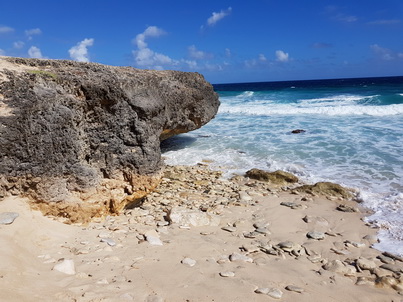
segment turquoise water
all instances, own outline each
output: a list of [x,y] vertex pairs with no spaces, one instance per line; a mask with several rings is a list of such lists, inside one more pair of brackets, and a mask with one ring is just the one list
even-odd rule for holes
[[[280,169],[292,172],[308,183],[320,181],[333,181],[359,190],[359,198],[375,213],[366,219],[380,228],[379,234],[381,242],[374,247],[403,255],[403,77],[388,78],[353,79],[262,83],[250,83],[215,85],[215,90],[219,93],[221,104],[219,111],[215,119],[199,130],[173,138],[163,144],[163,151],[167,164],[195,164],[205,159],[214,160],[214,165],[224,167],[227,177],[234,173],[243,173],[251,168],[274,170]],[[301,128],[306,131],[295,135],[290,132]]]

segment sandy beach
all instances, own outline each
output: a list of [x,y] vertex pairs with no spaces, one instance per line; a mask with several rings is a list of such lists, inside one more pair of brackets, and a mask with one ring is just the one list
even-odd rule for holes
[[[116,216],[97,218],[87,225],[68,225],[54,217],[45,217],[40,212],[31,209],[26,198],[8,197],[0,201],[0,213],[15,212],[19,215],[12,223],[0,225],[0,301],[225,301],[403,301],[402,261],[369,247],[376,239],[376,229],[371,229],[361,220],[367,213],[359,204],[339,198],[297,192],[291,188],[281,187],[239,176],[231,180],[222,179],[219,172],[209,170],[207,164],[191,167],[167,167],[162,183],[143,203]],[[346,212],[339,209],[351,209],[355,212]]]

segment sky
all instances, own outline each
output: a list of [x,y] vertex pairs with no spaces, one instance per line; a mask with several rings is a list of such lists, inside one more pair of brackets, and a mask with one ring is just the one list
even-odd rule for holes
[[0,55],[37,58],[66,59],[120,66],[130,66],[143,69],[169,69],[198,72],[204,75],[207,80],[213,83],[228,83],[320,79],[386,76],[403,76],[403,0],[250,0],[216,1],[152,0],[147,1],[125,0],[41,0],[37,1],[27,0],[12,1],[4,0],[0,7]]

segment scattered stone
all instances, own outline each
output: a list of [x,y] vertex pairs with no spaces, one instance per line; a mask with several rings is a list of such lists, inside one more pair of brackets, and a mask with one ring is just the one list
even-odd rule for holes
[[291,285],[289,285],[285,287],[286,290],[295,292],[300,293],[304,292],[304,289],[297,286]]
[[74,261],[71,259],[63,259],[63,260],[54,266],[53,269],[54,270],[64,273],[64,274],[73,275],[76,273],[75,268]]
[[238,261],[247,262],[253,262],[253,259],[245,255],[238,253],[234,253],[229,256],[229,260],[232,262]]
[[364,243],[363,243],[352,241],[347,240],[344,242],[347,246],[350,245],[357,248],[362,248],[366,246]]
[[226,227],[222,227],[221,229],[228,232],[234,232],[238,229],[236,227],[230,226],[224,226]]
[[266,234],[265,235],[267,234],[268,235],[272,233],[265,227],[261,228],[257,228],[256,227],[255,232],[262,234]]
[[158,233],[154,230],[149,230],[151,231],[147,231],[144,235],[146,239],[147,242],[151,245],[158,246],[162,246],[163,244],[159,237]]
[[380,255],[376,257],[383,263],[388,264],[392,264],[394,263],[394,259],[391,258],[384,255]]
[[303,208],[303,205],[292,202],[281,202],[280,205],[288,207],[292,209],[298,209]]
[[198,227],[201,226],[218,226],[220,223],[220,217],[216,215],[207,212],[203,212],[198,210],[192,210],[182,207],[173,207],[168,214],[168,218],[171,223],[181,225]]
[[103,238],[102,237],[101,242],[105,242],[106,243],[110,246],[115,246],[116,244],[116,243],[113,239],[109,238]]
[[378,241],[377,235],[367,235],[363,237],[363,239],[368,241],[371,244],[377,243]]
[[280,289],[274,288],[270,288],[268,293],[266,294],[272,298],[277,299],[281,299],[281,298],[283,294],[283,293]]
[[383,252],[383,255],[391,258],[398,261],[403,262],[403,257],[401,257],[397,255],[387,252]]
[[189,258],[184,258],[181,262],[182,264],[187,265],[191,267],[192,267],[196,264],[196,260]]
[[7,225],[12,224],[14,221],[19,215],[18,213],[14,212],[2,212],[4,213],[0,213],[0,224]]
[[356,271],[354,267],[350,265],[345,265],[342,261],[338,260],[334,260],[329,262],[323,266],[324,269],[329,271],[346,275],[350,276],[355,275]]
[[346,255],[350,254],[350,252],[346,250],[338,249],[334,248],[331,248],[330,250],[339,255]]
[[395,273],[403,273],[403,269],[402,267],[395,264],[383,264],[379,267],[390,271],[391,271]]
[[308,232],[306,236],[309,238],[317,240],[321,240],[325,239],[325,234],[322,232],[314,231],[310,231],[312,232]]
[[106,238],[110,238],[111,236],[111,232],[102,232],[98,234],[98,237],[103,239]]
[[364,258],[360,258],[356,260],[356,265],[362,270],[369,270],[371,271],[377,267],[376,263],[374,261]]
[[240,201],[249,202],[253,200],[253,198],[246,192],[241,191],[240,193],[239,191],[239,197]]
[[235,275],[235,273],[231,271],[223,271],[225,272],[221,272],[218,274],[222,277],[234,277]]
[[263,221],[259,221],[261,222],[255,222],[253,225],[254,228],[255,226],[255,229],[259,229],[268,227],[270,225],[269,222]]
[[317,217],[306,215],[303,219],[304,222],[308,223],[312,223],[323,226],[328,226],[329,223],[325,218],[321,217]]
[[270,182],[277,185],[286,185],[290,183],[294,183],[298,182],[298,178],[294,175],[290,173],[284,171],[278,170],[274,172],[268,172],[263,170],[257,169],[252,169],[246,172],[246,177],[257,180]]
[[267,295],[269,293],[270,289],[268,288],[259,288],[255,290],[255,293],[259,294],[263,294]]
[[359,210],[357,208],[346,205],[340,204],[336,209],[343,212],[351,213],[355,212],[359,212]]
[[293,243],[295,242],[289,241],[285,241],[278,243],[278,245],[277,246],[281,249],[287,252],[291,252],[293,250],[302,247],[298,244]]

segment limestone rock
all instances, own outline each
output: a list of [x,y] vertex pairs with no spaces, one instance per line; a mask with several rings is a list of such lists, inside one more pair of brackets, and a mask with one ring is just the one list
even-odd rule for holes
[[200,128],[215,116],[219,105],[218,96],[211,85],[200,74],[175,71],[140,70],[129,67],[114,67],[99,64],[58,60],[32,59],[0,57],[0,159],[0,197],[11,193],[28,196],[40,210],[46,214],[63,217],[71,222],[86,222],[92,217],[118,212],[127,206],[136,203],[159,183],[163,164],[161,159],[160,142],[171,136]]
[[163,243],[160,239],[158,233],[154,230],[149,230],[151,231],[147,231],[144,235],[147,241],[150,245],[158,246],[162,246],[163,244]]
[[2,212],[4,213],[0,213],[0,224],[9,225],[7,224],[12,224],[14,221],[19,215],[18,213],[14,212]]
[[54,266],[53,269],[54,270],[64,273],[64,274],[73,275],[76,273],[75,268],[74,261],[71,259],[63,259],[63,260]]
[[168,218],[170,222],[174,224],[192,226],[196,227],[203,226],[218,226],[220,222],[220,217],[216,215],[196,210],[192,210],[182,207],[173,207],[169,213]]
[[353,198],[353,194],[347,189],[338,184],[333,183],[329,182],[319,182],[313,185],[304,185],[294,189],[294,191],[299,192],[321,195],[340,198],[345,199],[351,199]]
[[334,260],[329,262],[323,266],[324,269],[332,272],[339,273],[341,274],[350,276],[355,274],[356,272],[355,268],[353,266],[349,265],[345,265],[342,261],[338,260]]
[[376,268],[377,266],[375,262],[371,260],[364,258],[360,258],[356,260],[356,265],[362,270],[372,270]]
[[258,180],[265,181],[278,185],[285,185],[298,182],[298,178],[294,175],[290,173],[284,171],[278,170],[274,172],[268,172],[263,170],[257,169],[252,169],[248,171],[247,170],[246,175],[247,177]]

